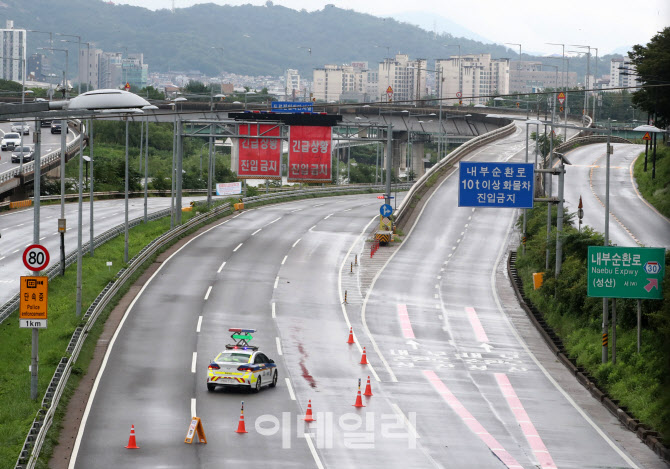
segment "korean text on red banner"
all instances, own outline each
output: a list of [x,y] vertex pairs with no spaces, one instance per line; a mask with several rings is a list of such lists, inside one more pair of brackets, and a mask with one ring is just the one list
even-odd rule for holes
[[327,182],[331,180],[331,147],[332,143],[331,132],[331,127],[323,126],[291,126],[289,132],[289,163],[288,182]]
[[281,179],[281,149],[280,126],[273,124],[240,124],[239,129],[239,135],[259,136],[261,138],[240,138],[238,179]]

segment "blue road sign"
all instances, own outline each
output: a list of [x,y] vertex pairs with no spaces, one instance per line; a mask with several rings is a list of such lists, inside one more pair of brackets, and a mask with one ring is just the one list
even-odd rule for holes
[[393,212],[393,209],[391,205],[388,204],[384,204],[380,206],[380,214],[385,217],[386,217],[390,216]]
[[465,207],[529,208],[533,208],[534,178],[534,172],[533,163],[476,162],[465,162],[461,161],[459,171],[459,197],[458,206]]
[[313,113],[313,102],[288,102],[272,101],[271,104],[271,111],[278,113],[299,113],[304,112]]

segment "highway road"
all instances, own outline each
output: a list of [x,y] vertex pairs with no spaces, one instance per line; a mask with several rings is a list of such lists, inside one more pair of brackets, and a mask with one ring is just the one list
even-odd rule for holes
[[[50,127],[44,127],[40,129],[42,134],[41,154],[44,155],[60,149],[61,134],[51,134]],[[0,173],[7,171],[19,166],[19,163],[11,163],[11,151],[0,151]],[[24,143],[33,146],[34,121],[25,121],[30,128],[30,135],[23,135]],[[11,123],[2,123],[0,126],[0,139],[6,133],[11,131]],[[68,144],[75,137],[75,133],[71,130],[67,135],[67,140]]]
[[[632,455],[562,388],[546,367],[533,354],[501,303],[500,292],[511,287],[497,274],[519,213],[514,210],[457,208],[457,177],[449,176],[434,193],[415,226],[392,256],[383,247],[371,262],[364,247],[380,202],[370,195],[299,201],[245,211],[210,228],[166,260],[131,305],[109,347],[82,422],[70,467],[215,467],[241,465],[264,467],[401,468],[580,468],[663,467],[645,446]],[[232,391],[206,392],[206,366],[228,341],[228,327],[257,328],[255,343],[280,365],[279,387],[256,394]],[[477,161],[523,161],[525,141],[521,127],[515,134],[475,152],[468,158]],[[183,442],[191,415],[202,417],[208,444],[186,446]],[[371,377],[374,396],[364,398],[365,409],[353,408],[358,380]],[[369,287],[359,272],[385,257],[380,273]],[[130,425],[135,425],[140,451],[124,450]],[[241,400],[245,402],[247,435],[236,434]],[[300,422],[310,398],[317,421],[306,427]],[[349,326],[354,328],[357,345],[345,344]],[[359,365],[361,347],[365,345],[370,365]],[[356,254],[362,266],[349,268]],[[349,291],[349,302],[342,304],[345,290]]]
[[[612,243],[621,246],[630,246],[663,247],[670,250],[670,220],[662,216],[638,194],[633,177],[632,165],[640,153],[644,153],[644,145],[613,144],[614,152],[611,156],[610,167],[610,238]],[[565,184],[565,194],[566,206],[570,212],[576,212],[580,195],[584,206],[583,224],[604,234],[606,189],[606,144],[593,144],[580,147],[566,154],[572,165],[566,167]],[[651,161],[648,169],[651,171]]]
[[[0,213],[0,304],[3,304],[19,291],[19,276],[32,274],[23,264],[22,255],[25,248],[33,243],[34,208]],[[60,204],[40,206],[40,243],[47,248],[50,254],[50,266],[60,261],[60,235],[57,230],[58,219],[60,218]],[[119,200],[94,201],[94,237],[124,222],[124,199]],[[65,236],[66,255],[77,250],[77,237],[78,203],[66,203],[65,208],[65,217],[67,221],[67,230]],[[170,197],[149,197],[148,202],[148,212],[153,213],[170,207]],[[144,215],[144,198],[134,198],[129,200],[129,220]],[[90,204],[86,201],[83,205],[83,242],[90,240]],[[183,197],[183,205],[188,206],[191,200],[203,199],[200,197]]]

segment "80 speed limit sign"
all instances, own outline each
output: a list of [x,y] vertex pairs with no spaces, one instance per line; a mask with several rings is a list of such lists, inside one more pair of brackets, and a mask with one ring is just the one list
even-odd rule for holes
[[42,270],[48,266],[50,258],[48,251],[43,245],[33,244],[26,248],[23,254],[23,262],[26,267],[27,268],[32,271],[38,271]]

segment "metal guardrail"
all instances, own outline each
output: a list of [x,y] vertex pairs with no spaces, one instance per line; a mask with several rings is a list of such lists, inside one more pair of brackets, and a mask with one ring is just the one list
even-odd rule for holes
[[475,149],[485,144],[510,134],[516,129],[516,124],[513,122],[510,124],[474,138],[463,144],[457,148],[431,168],[422,176],[416,182],[410,190],[398,208],[395,217],[396,223],[400,221],[405,214],[415,193],[422,188],[431,176],[445,166],[459,160]]
[[[61,150],[59,149],[46,154],[40,157],[41,166],[45,166],[55,161],[60,159]],[[0,185],[5,182],[21,174],[20,167],[16,167],[0,174]],[[79,142],[81,141],[82,131],[66,146],[66,153],[70,153],[74,149],[79,147]],[[34,172],[34,167],[35,161],[31,161],[23,164],[23,174],[29,174]]]
[[[77,359],[86,337],[100,314],[128,280],[132,277],[136,270],[160,249],[187,232],[192,228],[211,219],[216,218],[228,211],[233,212],[229,203],[224,203],[203,214],[196,216],[183,225],[173,228],[152,241],[130,260],[127,267],[120,270],[114,280],[107,285],[89,307],[82,319],[86,323],[76,328],[66,350],[67,356],[61,358],[43,398],[41,408],[38,412],[29,431],[14,469],[33,469],[37,462],[40,452],[73,366]],[[343,192],[357,192],[373,190],[385,190],[385,186],[370,184],[296,190],[281,193],[242,198],[243,202],[252,204],[264,201],[292,198],[312,194],[323,194]],[[107,231],[94,239],[96,246],[103,243],[103,236],[109,239],[123,232],[124,225],[122,224]],[[47,270],[47,275],[52,278],[51,273],[58,274],[60,263]],[[153,214],[153,219],[170,214],[170,208]],[[66,259],[66,266],[76,261],[76,252],[70,254]],[[404,189],[410,187],[413,183],[394,184],[395,189]],[[132,220],[133,227],[143,221],[143,216]],[[18,294],[16,302],[18,306]]]

